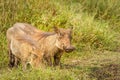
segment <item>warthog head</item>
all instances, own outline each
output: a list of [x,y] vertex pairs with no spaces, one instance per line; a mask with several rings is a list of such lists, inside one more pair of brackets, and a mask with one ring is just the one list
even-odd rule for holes
[[69,29],[65,29],[61,28],[59,29],[56,27],[54,27],[54,31],[56,32],[58,37],[57,36],[56,46],[61,49],[65,51],[66,52],[71,52],[76,48],[71,45],[71,43],[72,35],[71,37],[72,29],[73,28]]

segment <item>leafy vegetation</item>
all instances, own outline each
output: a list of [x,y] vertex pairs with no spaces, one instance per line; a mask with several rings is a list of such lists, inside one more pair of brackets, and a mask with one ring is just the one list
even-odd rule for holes
[[[94,80],[102,80],[100,79],[108,80],[113,79],[113,75],[114,76],[116,80],[120,80],[119,74],[114,74],[114,70],[110,72],[108,77],[106,77],[102,74],[107,74],[107,70],[111,69],[111,66],[107,64],[112,64],[115,69],[119,72],[120,70],[118,66],[119,66],[120,60],[120,53],[119,55],[120,47],[119,35],[120,33],[120,0],[11,0],[1,0],[0,3],[0,57],[0,79],[3,80],[24,80],[22,79],[29,80]],[[6,32],[8,28],[12,27],[12,25],[17,22],[23,22],[31,24],[35,26],[39,29],[46,31],[52,31],[52,27],[55,26],[66,28],[73,26],[73,38],[72,42],[76,47],[76,51],[72,52],[73,53],[67,54],[65,53],[62,58],[62,62],[61,69],[57,68],[48,68],[44,69],[32,70],[32,69],[25,72],[22,71],[21,68],[10,70],[8,68],[8,58],[7,49]]]

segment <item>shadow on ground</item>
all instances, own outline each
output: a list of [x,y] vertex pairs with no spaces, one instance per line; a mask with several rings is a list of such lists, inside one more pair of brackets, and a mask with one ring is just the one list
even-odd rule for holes
[[99,67],[95,67],[91,69],[91,73],[88,75],[92,78],[96,78],[98,80],[120,80],[120,64],[111,64],[107,65],[102,65],[102,67],[97,68]]

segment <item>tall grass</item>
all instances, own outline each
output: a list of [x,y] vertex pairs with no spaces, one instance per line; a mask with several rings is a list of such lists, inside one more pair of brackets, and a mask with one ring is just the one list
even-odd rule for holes
[[[1,46],[2,44],[6,45],[7,44],[2,41],[4,37],[4,41],[5,39],[5,34],[7,29],[17,22],[22,22],[29,23],[35,26],[40,29],[47,31],[52,30],[52,27],[56,25],[57,26],[65,28],[70,28],[68,27],[72,26],[74,27],[73,34],[73,42],[76,46],[79,49],[83,49],[84,51],[84,48],[89,49],[95,49],[99,48],[104,49],[111,49],[115,48],[114,37],[115,35],[113,30],[111,30],[109,23],[110,22],[105,22],[101,20],[97,21],[98,20],[94,20],[94,16],[95,18],[97,14],[98,15],[100,16],[97,16],[102,18],[103,15],[108,16],[108,15],[112,17],[106,19],[113,19],[112,16],[116,14],[116,15],[118,19],[119,14],[117,14],[119,8],[119,4],[115,1],[111,0],[108,3],[108,0],[104,1],[105,0],[95,1],[86,0],[82,1],[82,0],[80,2],[76,0],[77,1],[71,0],[65,1],[61,0],[59,1],[55,0],[48,1],[50,0],[43,0],[45,1],[39,0],[25,0],[27,1],[21,0],[12,0],[14,1],[8,0],[1,0],[0,9],[0,20],[1,20],[0,24],[1,40]],[[91,15],[86,12],[82,13],[84,12],[82,11],[86,9],[90,12],[94,12],[95,13],[96,11],[101,12]],[[108,7],[110,7],[110,12],[105,13]],[[117,4],[113,5],[112,6],[112,2],[111,1]],[[118,9],[116,9],[116,6],[118,6]],[[106,6],[105,4],[104,2],[106,2]],[[118,2],[119,3],[119,0],[117,0]],[[101,5],[102,3],[103,5],[103,6]],[[114,11],[111,10],[116,10]],[[102,13],[104,14],[99,14]]]
[[112,26],[110,27],[116,31],[120,32],[120,13],[119,15],[120,11],[120,0],[80,0],[80,1],[83,6],[83,10],[86,11],[91,12],[89,13],[94,13],[95,14],[95,18],[100,19],[102,19],[108,21],[110,26]]
[[81,49],[84,48],[83,51],[84,49],[87,50],[85,49],[90,50],[91,48],[95,49],[99,48],[100,49],[115,49],[116,45],[115,47],[116,44],[114,42],[115,37],[114,34],[115,36],[114,30],[113,32],[110,28],[109,30],[109,26],[108,23],[105,23],[101,21],[99,22],[100,21],[96,21],[95,22],[94,17],[91,17],[86,14],[83,14],[79,20],[79,21],[76,22],[80,25],[80,28],[77,24],[74,35],[78,35],[74,37],[75,40],[73,41],[81,43],[76,45],[82,45],[78,47],[81,47]]

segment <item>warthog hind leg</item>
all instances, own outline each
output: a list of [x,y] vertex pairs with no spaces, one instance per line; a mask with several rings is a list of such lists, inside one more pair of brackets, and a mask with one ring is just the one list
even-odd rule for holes
[[52,66],[52,58],[49,56],[50,57],[46,57],[44,58],[47,63],[48,66]]
[[10,68],[14,67],[15,60],[15,56],[13,55],[11,50],[10,49],[8,55],[9,53],[9,64],[8,64]]

